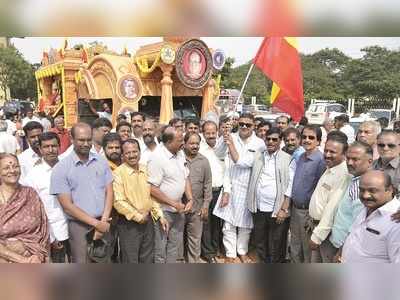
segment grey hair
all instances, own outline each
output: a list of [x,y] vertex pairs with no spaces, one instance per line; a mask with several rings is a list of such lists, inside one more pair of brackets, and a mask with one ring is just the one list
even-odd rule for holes
[[379,122],[373,120],[370,120],[362,122],[360,126],[363,125],[368,125],[373,127],[376,135],[379,135],[381,132],[381,126]]

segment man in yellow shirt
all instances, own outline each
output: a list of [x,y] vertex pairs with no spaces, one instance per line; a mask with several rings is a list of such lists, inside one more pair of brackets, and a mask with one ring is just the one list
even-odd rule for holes
[[168,231],[168,224],[165,219],[158,203],[151,198],[150,193],[150,186],[147,182],[148,178],[146,166],[139,165],[140,155],[140,146],[137,140],[133,139],[128,139],[122,145],[122,154],[123,164],[114,171],[114,180],[113,184],[114,192],[114,207],[120,215],[117,225],[120,239],[121,259],[122,263],[152,263],[154,258],[154,227],[153,222],[160,222],[164,231]]

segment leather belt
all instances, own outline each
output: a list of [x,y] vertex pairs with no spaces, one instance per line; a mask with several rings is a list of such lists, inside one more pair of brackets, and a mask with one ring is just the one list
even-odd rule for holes
[[304,210],[309,209],[308,203],[307,205],[305,204],[298,204],[292,201],[293,206],[297,209],[302,209]]

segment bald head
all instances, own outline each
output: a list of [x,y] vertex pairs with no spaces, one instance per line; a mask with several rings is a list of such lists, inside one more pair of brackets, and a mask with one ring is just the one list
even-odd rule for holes
[[167,126],[163,131],[161,139],[164,145],[171,153],[175,154],[180,150],[182,149],[184,143],[183,136],[183,132],[180,130],[172,126]]
[[385,173],[381,171],[374,170],[370,170],[361,176],[359,189],[361,194],[359,194],[361,202],[367,207],[369,213],[382,206],[393,199],[393,188],[390,176]]
[[71,135],[73,139],[75,139],[77,135],[77,132],[88,131],[89,131],[91,136],[92,130],[91,126],[86,123],[80,122],[74,125],[71,130]]

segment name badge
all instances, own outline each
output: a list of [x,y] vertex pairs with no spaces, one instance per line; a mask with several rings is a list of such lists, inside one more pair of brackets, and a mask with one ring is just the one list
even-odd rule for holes
[[323,183],[322,187],[329,191],[331,191],[331,186],[327,185],[329,184]]

